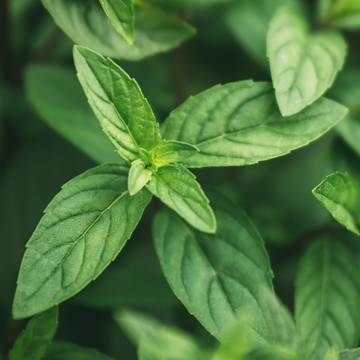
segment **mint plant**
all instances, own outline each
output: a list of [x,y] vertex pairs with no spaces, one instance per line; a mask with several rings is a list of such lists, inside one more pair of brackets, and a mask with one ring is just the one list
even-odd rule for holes
[[[61,190],[48,203],[38,224],[27,242],[16,282],[12,280],[11,256],[0,259],[7,266],[0,280],[10,298],[0,294],[0,310],[12,303],[11,320],[0,314],[6,321],[7,334],[1,343],[0,358],[3,353],[11,360],[138,359],[140,360],[358,360],[360,357],[360,72],[357,70],[356,41],[343,30],[359,30],[359,0],[318,0],[317,2],[232,0],[43,0],[45,22],[51,17],[62,31],[54,30],[59,37],[58,54],[49,55],[54,33],[37,53],[34,43],[24,53],[33,54],[23,70],[26,98],[19,93],[17,79],[2,73],[0,89],[4,99],[21,104],[10,109],[4,101],[0,109],[10,118],[19,111],[37,116],[88,157],[78,166],[76,149],[68,150],[61,140],[54,139],[33,119],[35,126],[31,131],[15,118],[25,139],[39,132],[45,144],[36,156],[43,160],[59,140],[61,148],[46,162],[33,156],[25,147],[20,169],[9,170],[0,193],[6,207],[0,208],[0,218],[11,219],[3,223],[5,238],[12,238],[14,209],[37,204],[22,193],[29,183],[35,195],[44,191],[53,174],[49,168],[65,173],[66,166],[74,165],[61,179]],[[237,65],[240,75],[230,66],[232,60],[224,52],[227,66],[219,66],[216,54],[223,54],[211,47],[215,65],[201,53],[212,42],[236,52],[235,43],[223,45],[231,35],[258,64],[249,66],[245,60]],[[4,10],[18,21],[31,16],[39,4],[14,3]],[[188,23],[195,23],[200,33],[195,47],[190,43],[171,53],[151,58],[155,54],[173,50],[196,33]],[[206,78],[221,71],[227,81],[207,81],[199,86],[203,75]],[[23,246],[8,247],[7,253],[20,253]],[[213,29],[213,19],[223,19]],[[30,163],[30,172],[19,171]],[[20,200],[11,198],[19,191]],[[188,55],[199,51],[199,58]],[[40,64],[44,53],[47,64]]]

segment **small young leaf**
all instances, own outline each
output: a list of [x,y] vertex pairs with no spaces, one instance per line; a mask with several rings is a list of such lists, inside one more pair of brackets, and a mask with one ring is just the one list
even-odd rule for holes
[[99,5],[98,1],[60,0],[42,0],[42,2],[60,28],[77,44],[89,47],[104,55],[115,58],[134,61],[175,48],[195,34],[195,29],[185,22],[169,14],[155,8],[149,6],[145,7],[141,6],[136,11],[134,44],[130,45],[119,35],[110,23],[104,12]]
[[162,212],[156,216],[154,226],[154,238],[156,250],[164,273],[174,293],[185,306],[190,313],[194,315],[211,334],[218,338],[222,338],[226,329],[236,319],[238,311],[251,309],[255,317],[251,325],[260,337],[267,337],[267,331],[263,311],[259,302],[261,288],[267,287],[272,290],[272,275],[267,254],[262,240],[259,234],[240,209],[232,207],[228,202],[225,206],[217,206],[216,216],[218,220],[218,229],[216,235],[208,235],[196,231],[169,212]]
[[135,80],[130,78],[128,74],[110,59],[102,56],[89,49],[82,47],[74,46],[74,59],[79,79],[91,105],[95,113],[99,120],[104,131],[111,140],[117,149],[120,155],[126,160],[131,162],[138,157],[138,146],[147,149],[151,149],[161,140],[159,126],[152,110],[148,102],[144,97],[138,85]]
[[134,7],[133,0],[120,0],[122,1],[114,0],[99,0],[101,5],[109,19],[111,23],[119,35],[123,37],[127,43],[132,44],[134,39],[134,24],[135,20]]
[[185,165],[189,167],[205,167],[238,166],[248,165],[285,155],[294,150],[304,146],[317,139],[345,117],[348,109],[337,103],[323,98],[302,112],[290,118],[283,118],[279,112],[271,85],[264,82],[242,81],[221,86],[218,85],[191,98],[171,113],[162,129],[164,138],[182,141],[195,145],[200,151],[185,160]]
[[52,340],[56,332],[58,321],[58,311],[57,307],[55,307],[34,317],[28,322],[24,331],[18,337],[9,355],[9,360],[39,360],[43,359]]
[[147,187],[153,195],[157,197],[195,228],[206,233],[214,233],[216,230],[216,218],[209,204],[209,201],[193,174],[183,166],[179,164],[174,164],[160,168],[153,176]]
[[335,27],[343,29],[351,30],[356,29],[360,27],[360,0],[320,0],[319,5],[319,17],[322,22],[324,26],[328,26]]
[[102,165],[85,172],[64,185],[61,191],[46,208],[45,213],[31,238],[27,244],[27,248],[21,265],[13,308],[13,314],[15,318],[24,318],[45,310],[64,301],[77,293],[100,274],[119,253],[137,225],[151,197],[147,191],[143,191],[132,197],[127,193],[127,168],[114,164],[112,165]]
[[155,166],[159,168],[176,162],[182,162],[196,152],[199,151],[196,146],[187,143],[176,141],[164,141],[159,143],[156,147],[152,149],[151,154],[152,161]]
[[145,314],[138,313],[131,311],[117,311],[114,315],[114,319],[130,338],[139,348],[139,359],[157,359],[196,360],[200,358],[202,350],[198,344],[186,333],[179,329],[165,325]]
[[340,352],[339,356],[339,360],[360,360],[360,348],[358,348],[356,349],[344,350]]
[[295,10],[285,7],[278,10],[270,24],[267,40],[267,52],[270,62],[271,73],[274,85],[277,101],[283,116],[288,116],[296,114],[320,98],[333,83],[338,72],[343,66],[346,55],[346,44],[342,36],[335,32],[322,32],[311,34],[307,24],[301,13]]
[[89,107],[83,94],[75,75],[69,70],[58,66],[42,65],[32,65],[26,68],[25,79],[26,95],[30,103],[44,121],[50,126],[89,156],[99,163],[114,162],[122,162],[111,143],[101,129],[96,118]]
[[326,177],[313,191],[314,196],[319,200],[334,218],[337,221],[350,231],[360,236],[360,183],[345,172],[337,172]]
[[128,188],[130,196],[132,196],[136,194],[141,190],[143,189],[145,185],[149,182],[152,176],[152,171],[146,168],[145,164],[144,163],[141,159],[138,159],[133,162],[129,171],[128,182]]
[[45,360],[113,360],[108,356],[103,354],[94,349],[89,348],[81,347],[77,345],[65,342],[56,342],[51,345],[44,359]]
[[300,264],[296,282],[295,307],[297,325],[299,332],[306,344],[309,359],[322,359],[331,348],[339,350],[356,346],[360,335],[359,329],[360,311],[358,306],[359,292],[359,283],[358,270],[354,265],[356,261],[356,257],[350,245],[343,239],[338,241],[334,238],[320,238],[309,248]]

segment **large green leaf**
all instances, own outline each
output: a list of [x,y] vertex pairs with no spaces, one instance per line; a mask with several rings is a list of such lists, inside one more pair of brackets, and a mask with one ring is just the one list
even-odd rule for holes
[[271,73],[274,85],[277,101],[283,116],[293,115],[310,105],[324,94],[327,89],[332,85],[338,72],[343,66],[346,54],[346,43],[340,34],[335,32],[328,32],[310,33],[305,19],[299,11],[284,7],[278,10],[271,21],[267,38],[267,52],[270,62]]
[[99,275],[119,253],[132,233],[140,219],[144,210],[150,199],[150,195],[146,190],[130,198],[127,189],[127,168],[115,165],[104,165],[91,169],[64,185],[62,190],[52,201],[45,210],[45,214],[28,243],[19,274],[18,283],[14,301],[13,314],[15,318],[23,318],[45,310],[73,296]]
[[314,196],[318,199],[334,218],[336,220],[350,231],[360,236],[360,183],[345,172],[337,172],[326,177],[313,191]]
[[163,127],[163,134],[166,139],[174,139],[196,145],[199,151],[183,162],[190,167],[204,167],[239,166],[252,164],[284,155],[317,139],[344,118],[347,112],[346,108],[331,100],[321,99],[305,110],[295,116],[288,118],[282,117],[278,110],[271,84],[261,82],[243,81],[222,86],[218,85],[191,98],[171,113]]
[[114,313],[114,319],[131,339],[139,347],[139,359],[168,360],[174,359],[179,360],[186,360],[190,359],[195,360],[199,359],[203,351],[193,338],[183,331],[177,328],[163,324],[148,315],[131,311],[126,311],[122,310]]
[[152,177],[147,187],[152,193],[173,210],[175,211],[191,225],[201,231],[208,233],[214,233],[216,230],[216,218],[209,204],[209,201],[193,174],[183,166],[179,164],[174,164],[160,168]]
[[138,156],[138,146],[147,149],[153,148],[160,140],[160,134],[159,127],[154,114],[148,102],[143,95],[140,88],[135,80],[129,77],[129,75],[110,59],[98,54],[87,48],[76,46],[74,49],[74,58],[78,76],[87,97],[105,132],[114,144],[122,157],[129,161],[135,160]]
[[339,359],[340,360],[359,360],[360,358],[360,348],[356,348],[358,349],[343,350],[345,351],[340,352]]
[[356,265],[358,255],[354,254],[352,249],[346,239],[339,239],[325,237],[319,239],[309,248],[300,264],[296,282],[296,290],[295,307],[297,327],[303,339],[306,343],[309,359],[322,359],[331,348],[339,350],[356,346],[359,339],[360,312],[358,302],[360,292],[358,270]]
[[9,360],[39,360],[43,359],[54,336],[58,325],[58,309],[55,307],[32,318],[27,325],[24,331],[18,337],[9,355]]
[[81,347],[77,345],[65,342],[56,342],[50,346],[50,348],[45,357],[44,360],[113,360],[108,356],[103,354],[94,349],[89,348]]
[[133,44],[134,30],[134,24],[135,20],[134,7],[133,0],[99,0],[101,5],[103,8],[111,23],[115,29],[129,44]]
[[267,65],[266,50],[266,34],[270,20],[275,12],[280,6],[291,3],[296,3],[296,0],[274,0],[270,1],[266,0],[242,0],[234,2],[227,10],[225,19],[230,30],[234,36],[253,58],[262,65]]
[[324,26],[328,26],[341,28],[350,30],[360,28],[360,0],[319,0],[319,16],[321,21]]
[[162,212],[155,217],[154,230],[155,245],[163,271],[173,291],[190,313],[194,315],[211,334],[218,338],[222,338],[225,330],[236,319],[238,311],[249,310],[255,315],[252,325],[257,333],[262,337],[266,336],[267,331],[262,306],[260,302],[262,288],[272,289],[272,275],[267,254],[262,239],[254,227],[240,209],[232,207],[230,203],[225,202],[216,208],[215,212],[218,222],[218,229],[216,235],[209,235],[198,232],[188,226],[178,218],[169,212]]
[[89,47],[107,56],[121,59],[132,60],[139,60],[145,57],[153,55],[160,52],[164,52],[176,47],[195,33],[194,29],[186,23],[174,17],[152,7],[140,8],[136,11],[135,36],[133,45],[127,44],[115,30],[111,25],[105,14],[96,1],[88,0],[42,0],[44,5],[50,13],[59,27],[76,43]]
[[122,162],[111,143],[101,129],[96,119],[88,105],[75,75],[71,71],[58,66],[40,65],[33,65],[27,68],[25,80],[27,98],[44,121],[96,161],[101,163],[108,162]]

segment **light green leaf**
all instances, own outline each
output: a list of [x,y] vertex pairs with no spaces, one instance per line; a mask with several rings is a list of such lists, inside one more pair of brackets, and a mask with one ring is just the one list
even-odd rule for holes
[[81,347],[77,345],[65,342],[56,342],[51,345],[49,350],[44,360],[113,360],[109,357],[101,353],[94,349],[89,348]]
[[339,356],[339,360],[360,360],[360,348],[355,348],[357,349],[344,350],[340,352]]
[[183,166],[179,164],[174,164],[161,168],[155,173],[154,173],[151,180],[147,186],[151,193],[160,199],[164,203],[194,227],[199,230],[208,233],[214,233],[216,230],[216,219],[210,206],[209,201],[193,174]]
[[317,139],[344,118],[347,112],[346,108],[333,101],[325,99],[320,100],[302,112],[290,118],[283,118],[278,110],[271,84],[260,82],[242,81],[225,85],[218,85],[191,98],[182,105],[172,112],[162,128],[164,137],[186,142],[195,145],[200,151],[185,160],[185,165],[191,167],[243,166],[278,157],[304,146]]
[[340,28],[350,30],[356,29],[360,27],[360,0],[320,0],[319,5],[319,17],[322,22],[323,26],[337,27]]
[[151,160],[155,167],[159,168],[176,162],[182,162],[195,153],[199,151],[196,146],[182,142],[176,141],[164,141],[160,143],[150,152]]
[[28,100],[44,121],[89,156],[99,163],[110,162],[122,162],[111,143],[101,129],[97,120],[90,109],[83,94],[75,75],[70,71],[57,66],[43,65],[32,65],[26,69],[25,79],[26,93]]
[[347,144],[360,156],[360,118],[354,117],[350,115],[344,120],[346,121],[341,122],[337,128],[338,132]]
[[139,359],[180,360],[186,360],[190,359],[195,360],[199,359],[202,349],[191,336],[179,329],[162,324],[148,315],[130,311],[121,310],[114,313],[114,319],[130,338],[139,348]]
[[344,239],[327,238],[323,237],[310,246],[300,264],[296,282],[295,306],[296,320],[299,332],[306,344],[309,359],[322,359],[331,348],[338,350],[354,347],[358,343],[359,337],[360,312],[358,307],[359,291],[359,281],[358,270],[354,265],[357,260],[352,248]]
[[74,51],[75,64],[80,82],[88,98],[89,102],[98,118],[104,131],[108,136],[116,147],[120,155],[128,161],[136,160],[138,156],[138,146],[146,149],[150,149],[156,145],[160,140],[160,134],[159,127],[154,114],[148,102],[143,95],[140,88],[135,80],[129,77],[129,75],[110,59],[102,56],[86,48],[75,46]]
[[301,13],[292,9],[284,7],[279,9],[271,21],[268,32],[267,41],[267,52],[270,62],[271,73],[274,85],[277,101],[283,116],[288,116],[296,114],[319,99],[333,83],[339,70],[343,67],[346,55],[346,44],[342,36],[335,32],[326,32],[310,33],[305,19]]
[[23,318],[45,310],[64,301],[73,296],[99,275],[119,253],[137,225],[150,199],[150,195],[146,190],[130,198],[127,189],[127,168],[115,164],[98,166],[69,181],[47,207],[44,215],[27,245],[27,249],[22,262],[13,307],[13,314],[15,318]]
[[9,357],[10,360],[39,360],[43,359],[52,340],[56,332],[58,321],[58,309],[55,307],[32,318],[28,323],[23,331],[17,339],[14,346],[10,352]]
[[225,17],[226,22],[230,30],[234,36],[249,54],[260,64],[264,66],[267,66],[266,49],[266,34],[270,20],[277,9],[283,5],[296,4],[297,0],[242,0],[234,2],[227,10]]
[[176,47],[189,38],[194,35],[195,31],[190,25],[164,12],[151,7],[142,7],[136,10],[135,33],[133,45],[127,44],[115,30],[111,25],[102,9],[96,1],[62,0],[41,0],[54,19],[57,24],[75,43],[92,48],[102,54],[115,58],[136,61],[152,55],[170,50]]
[[102,7],[109,19],[111,23],[117,32],[127,43],[132,44],[134,40],[134,29],[135,17],[133,0],[99,0]]
[[326,177],[313,191],[314,196],[318,199],[334,218],[338,222],[352,232],[360,236],[360,183],[345,172],[337,172]]
[[188,226],[178,218],[169,212],[162,212],[155,217],[154,232],[155,247],[164,273],[174,293],[185,306],[211,334],[218,338],[222,338],[226,329],[236,320],[239,311],[251,309],[255,317],[252,323],[253,329],[261,337],[268,336],[262,307],[259,302],[261,289],[265,287],[272,290],[272,275],[267,254],[261,237],[245,215],[240,209],[232,207],[227,201],[225,204],[217,207],[216,215],[218,222],[218,229],[216,235],[208,235],[196,231]]
[[130,196],[132,196],[136,194],[141,190],[143,189],[145,185],[149,182],[152,176],[152,171],[146,168],[145,164],[144,163],[141,159],[138,159],[133,162],[130,169],[128,179],[128,188]]

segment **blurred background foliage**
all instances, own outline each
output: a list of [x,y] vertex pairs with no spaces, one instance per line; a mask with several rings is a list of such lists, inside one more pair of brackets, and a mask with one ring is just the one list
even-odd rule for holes
[[[11,320],[11,305],[20,261],[24,251],[24,246],[41,216],[44,208],[63,183],[94,164],[93,158],[100,162],[116,157],[108,147],[107,139],[93,131],[98,125],[88,106],[76,79],[72,61],[72,41],[57,27],[49,14],[38,0],[2,0],[0,7],[1,64],[0,87],[0,227],[1,231],[0,270],[0,356],[6,353],[25,323]],[[360,69],[359,64],[360,44],[357,32],[350,32],[345,34],[349,42],[349,54],[346,67],[329,96],[338,99],[350,108],[349,120],[313,144],[286,157],[247,167],[204,170],[197,173],[203,185],[223,191],[243,207],[256,224],[267,244],[273,264],[278,290],[288,305],[292,308],[293,276],[296,262],[312,235],[327,228],[330,217],[311,194],[311,189],[333,170],[348,170],[360,176]],[[196,28],[197,34],[175,50],[134,62],[120,60],[120,64],[137,80],[161,121],[168,113],[189,96],[216,84],[246,79],[270,80],[268,63],[265,54],[265,35],[268,22],[276,7],[291,0],[151,0],[156,4],[178,15]],[[121,307],[134,308],[147,311],[197,334],[207,342],[212,341],[173,296],[161,273],[153,250],[150,219],[154,209],[149,208],[127,248],[99,279],[74,298],[61,306],[60,326],[56,339],[98,349],[115,358],[135,359],[135,351],[111,317],[112,310]],[[310,16],[314,14],[313,1],[302,1]],[[83,138],[88,140],[79,148],[73,145]]]

